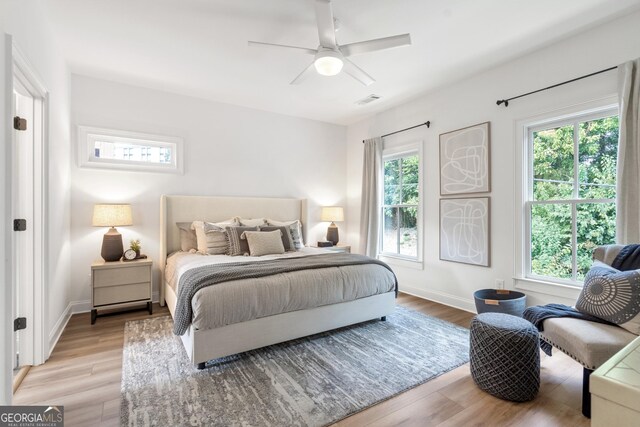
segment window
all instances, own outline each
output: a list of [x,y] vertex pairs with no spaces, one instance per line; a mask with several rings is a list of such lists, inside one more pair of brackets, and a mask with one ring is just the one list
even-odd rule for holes
[[126,169],[142,171],[153,171],[182,172],[181,154],[182,142],[180,138],[162,136],[114,130],[94,128],[79,126],[78,130],[80,161],[81,166]]
[[420,179],[419,157],[418,153],[414,152],[391,157],[384,158],[382,223],[381,250],[383,255],[399,256],[412,259],[418,259],[418,227],[420,191],[419,185]]
[[616,172],[618,137],[618,117],[615,109],[595,114],[582,115],[527,128],[528,142],[528,196],[525,204],[526,242],[525,256],[527,276],[571,284],[581,284],[592,262],[592,252],[596,246],[615,243],[616,206]]

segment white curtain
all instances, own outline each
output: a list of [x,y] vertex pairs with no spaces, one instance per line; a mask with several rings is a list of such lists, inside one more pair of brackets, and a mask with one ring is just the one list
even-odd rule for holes
[[620,124],[617,172],[617,222],[616,227],[617,241],[621,244],[640,243],[640,113],[639,108],[640,98],[639,94],[640,88],[640,59],[624,63],[618,66],[618,87]]
[[378,252],[380,211],[380,203],[382,164],[382,152],[383,140],[380,136],[372,139],[365,140],[364,145],[363,175],[362,186],[360,230],[360,246],[364,251],[365,255],[372,257],[376,257]]

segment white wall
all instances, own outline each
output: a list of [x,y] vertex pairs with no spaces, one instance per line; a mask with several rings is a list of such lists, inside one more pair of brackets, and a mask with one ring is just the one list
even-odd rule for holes
[[[72,79],[72,126],[86,125],[180,137],[184,138],[184,175],[82,168],[78,167],[77,158],[72,159],[71,174],[72,185],[71,196],[71,235],[73,255],[71,301],[87,301],[90,297],[90,262],[100,258],[100,247],[105,229],[91,227],[92,206],[98,202],[120,202],[132,204],[134,226],[119,228],[126,246],[131,238],[141,238],[143,252],[157,260],[159,255],[159,200],[161,194],[213,195],[308,198],[311,217],[319,218],[319,205],[344,204],[346,175],[345,127],[214,102],[74,75]],[[313,243],[326,232],[326,224],[311,223],[307,239]],[[153,287],[156,291],[159,277],[155,267]],[[87,304],[79,304],[79,308],[85,308]]]
[[[2,24],[0,33],[12,34],[14,42],[30,63],[49,92],[48,140],[49,154],[47,183],[49,195],[49,216],[46,228],[48,234],[50,259],[46,274],[47,280],[45,284],[47,301],[45,322],[49,329],[44,331],[47,337],[55,332],[54,325],[63,315],[67,306],[69,285],[69,113],[69,74],[66,64],[53,41],[53,37],[40,1],[34,0],[2,2],[1,17]],[[0,195],[4,206],[11,210],[5,203],[11,188],[3,185]],[[1,93],[3,102],[11,98],[11,94]],[[3,339],[3,350],[7,350],[7,345],[12,341]],[[3,68],[7,66],[3,56],[0,60]],[[3,369],[2,374],[11,377],[11,373]],[[11,224],[3,215],[3,224]],[[7,112],[2,115],[3,119],[9,116]],[[8,400],[2,395],[3,403]],[[12,350],[9,344],[8,353]]]
[[[495,279],[505,279],[508,287],[513,288],[515,243],[515,193],[514,177],[521,172],[515,163],[516,121],[574,105],[615,95],[617,75],[615,71],[511,102],[508,108],[496,106],[496,100],[517,95],[615,65],[640,56],[640,13],[635,13],[526,56],[482,74],[422,96],[410,102],[348,127],[347,217],[349,233],[346,239],[354,244],[358,242],[360,196],[362,165],[362,140],[429,120],[433,123],[430,129],[424,127],[387,138],[384,144],[391,145],[423,139],[425,177],[423,202],[424,258],[423,269],[412,269],[393,265],[403,290],[438,301],[473,311],[473,290],[494,287]],[[491,219],[491,268],[439,261],[439,197],[438,140],[439,134],[486,121],[491,121],[491,162],[492,166]],[[529,305],[556,302],[571,304],[574,300],[527,290]],[[564,296],[577,296],[577,291]]]

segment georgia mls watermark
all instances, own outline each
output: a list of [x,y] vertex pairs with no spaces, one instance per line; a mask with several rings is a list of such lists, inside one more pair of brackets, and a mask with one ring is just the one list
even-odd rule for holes
[[64,406],[0,406],[0,427],[64,427]]

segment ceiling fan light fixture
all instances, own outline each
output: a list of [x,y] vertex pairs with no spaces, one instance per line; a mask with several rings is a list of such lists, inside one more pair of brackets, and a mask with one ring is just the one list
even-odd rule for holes
[[324,51],[320,51],[316,56],[314,63],[317,72],[322,75],[327,76],[333,76],[339,74],[342,69],[344,64],[342,59],[342,55],[338,52],[330,50],[326,50]]

